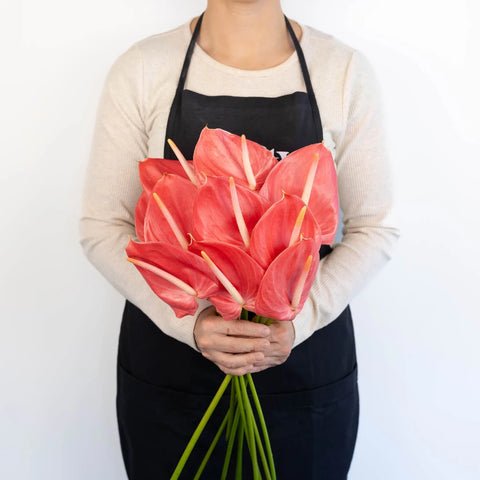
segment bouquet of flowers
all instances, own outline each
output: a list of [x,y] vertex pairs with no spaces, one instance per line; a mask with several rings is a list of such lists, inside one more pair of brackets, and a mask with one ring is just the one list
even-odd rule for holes
[[[136,266],[155,293],[173,309],[177,317],[195,314],[198,307],[197,298],[208,299],[226,321],[239,318],[248,320],[250,311],[254,321],[264,323],[293,320],[305,303],[318,268],[320,245],[333,243],[338,221],[338,202],[336,172],[331,154],[322,143],[307,146],[292,153],[279,162],[269,150],[254,142],[220,129],[206,129],[202,130],[191,161],[186,160],[174,143],[168,140],[179,161],[149,158],[139,163],[140,179],[144,190],[136,205],[135,220],[139,243],[131,240],[126,249],[129,261]],[[267,430],[251,374],[237,377],[226,376],[190,441],[171,478],[178,478],[200,434],[227,387],[231,383],[230,407],[194,478],[199,478],[216,444],[225,430],[228,444],[222,477],[226,479],[234,446],[237,450],[235,478],[241,478],[243,443],[245,439],[251,459],[254,479],[260,478],[275,479],[275,469]]]

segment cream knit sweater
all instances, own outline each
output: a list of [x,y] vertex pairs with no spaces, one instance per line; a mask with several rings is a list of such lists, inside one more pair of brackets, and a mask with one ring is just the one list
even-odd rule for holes
[[[141,191],[137,162],[147,157],[162,157],[167,119],[185,54],[191,35],[188,23],[172,31],[151,36],[136,43],[116,60],[108,73],[100,100],[84,191],[83,209],[80,225],[81,243],[88,258],[109,281],[129,300],[141,309],[163,332],[195,348],[193,330],[196,315],[177,319],[169,307],[155,295],[133,265],[126,261],[125,248],[130,237],[135,238],[134,209]],[[309,297],[302,311],[294,321],[296,346],[337,317],[356,293],[389,259],[399,232],[391,219],[392,199],[392,179],[385,152],[378,90],[370,68],[362,55],[331,37],[306,26],[302,26],[303,32],[301,43],[307,62],[322,120],[326,146],[333,152],[337,169],[340,204],[343,211],[343,239],[334,246],[334,251],[322,261]],[[255,96],[275,97],[306,89],[296,53],[276,67],[258,71],[246,71],[219,64],[196,45],[185,88],[207,95]],[[208,301],[200,300],[198,313],[209,305]]]

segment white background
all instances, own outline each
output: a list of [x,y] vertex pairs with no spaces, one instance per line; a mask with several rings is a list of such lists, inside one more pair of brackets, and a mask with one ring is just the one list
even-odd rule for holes
[[[380,79],[387,116],[390,152],[397,179],[398,216],[403,234],[393,260],[352,303],[357,341],[361,413],[358,439],[349,479],[354,480],[480,479],[480,354],[480,317],[477,304],[480,283],[479,240],[479,88],[480,10],[477,0],[345,0],[327,1],[284,0],[284,11],[292,18],[332,34],[367,54]],[[76,239],[84,170],[88,158],[97,102],[105,75],[112,62],[136,40],[181,24],[204,9],[204,1],[128,0],[85,0],[81,2],[23,0],[0,3],[1,87],[1,200],[0,477],[5,479],[100,480],[125,479],[117,434],[114,403],[116,350],[123,300],[85,260]]]

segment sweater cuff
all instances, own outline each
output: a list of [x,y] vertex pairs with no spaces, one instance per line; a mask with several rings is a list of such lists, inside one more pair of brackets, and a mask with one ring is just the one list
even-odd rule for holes
[[177,318],[174,320],[175,324],[174,328],[170,331],[164,332],[177,340],[186,344],[198,352],[200,352],[195,341],[193,332],[197,318],[200,313],[211,305],[210,301],[203,299],[197,299],[198,304],[198,308],[195,314],[191,316],[189,315],[182,318]]
[[316,327],[315,322],[316,314],[314,306],[314,302],[310,301],[306,301],[304,305],[301,312],[294,318],[292,322],[294,327],[295,333],[295,339],[293,344],[292,349],[294,348],[310,337],[315,331]]

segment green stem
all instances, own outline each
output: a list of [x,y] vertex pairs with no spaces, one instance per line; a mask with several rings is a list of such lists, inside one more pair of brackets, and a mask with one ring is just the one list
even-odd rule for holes
[[[269,468],[269,465],[266,458],[263,446],[257,425],[251,404],[249,400],[246,406],[248,411],[248,415],[252,418],[252,425],[254,432],[255,439],[257,443],[258,449],[262,463],[262,464],[267,480],[271,480],[271,472]],[[241,387],[245,389],[245,394],[249,395],[247,394],[246,384]]]
[[231,429],[226,453],[223,467],[222,472],[221,480],[225,480],[226,479],[230,462],[234,441],[236,437],[236,433],[240,416],[240,411],[237,407],[235,415]]
[[231,374],[226,376],[216,393],[195,431],[185,449],[170,480],[177,480],[181,473],[195,445],[205,426],[219,402],[219,401],[232,378]]
[[268,460],[272,477],[272,480],[276,480],[276,475],[273,457],[271,446],[267,429],[266,424],[263,413],[255,386],[251,374],[246,374],[246,376],[254,402],[256,408],[262,431],[266,448]]
[[264,469],[265,475],[267,480],[272,480],[272,478],[271,473],[269,469],[269,465],[266,458],[261,439],[258,428],[256,422],[253,423],[255,438],[257,442],[258,448],[262,462],[262,465]]
[[[247,444],[247,446],[250,452],[250,456],[252,461],[252,465],[254,473],[255,474],[256,453],[255,448],[255,444],[256,443],[252,442],[253,436],[250,435],[249,420],[244,403],[242,392],[240,385],[240,377],[236,376],[233,379],[236,388],[237,398],[238,403],[242,419],[241,426],[242,424]],[[255,457],[255,463],[254,459]]]
[[261,478],[258,462],[256,451],[256,445],[253,422],[255,421],[248,396],[246,388],[245,380],[243,376],[238,377],[238,382],[240,386],[243,403],[243,408],[245,413],[247,433],[248,445],[250,449],[253,470],[253,474],[254,480],[257,480]]
[[244,424],[240,423],[238,430],[237,451],[236,467],[235,476],[235,480],[242,480],[242,472],[243,452],[243,448],[244,428]]
[[198,469],[194,478],[194,480],[198,480],[203,472],[204,469],[222,433],[226,426],[229,414],[228,411],[217,432]]
[[234,382],[231,382],[230,402],[229,409],[229,413],[227,426],[226,433],[226,441],[230,440],[229,439],[233,421],[236,410],[236,398],[234,386]]

